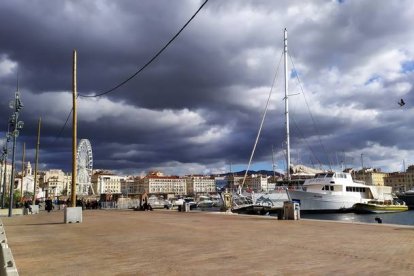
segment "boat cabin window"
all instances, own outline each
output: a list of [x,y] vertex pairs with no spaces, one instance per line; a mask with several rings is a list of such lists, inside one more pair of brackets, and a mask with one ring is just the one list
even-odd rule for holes
[[321,174],[316,174],[314,178],[332,178],[334,174],[335,173],[319,173]]
[[365,188],[363,187],[346,187],[346,191],[349,192],[361,192],[365,193]]
[[337,178],[342,178],[346,179],[346,174],[344,173],[336,173],[335,176]]
[[334,186],[328,185],[326,185],[322,187],[322,190],[329,191],[334,191]]

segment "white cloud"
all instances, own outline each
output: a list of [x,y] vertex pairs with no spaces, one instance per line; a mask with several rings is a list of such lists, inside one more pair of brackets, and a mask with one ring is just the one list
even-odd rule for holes
[[4,55],[0,55],[0,78],[8,75],[14,73],[18,65],[18,63],[14,61],[9,59],[8,56],[3,54]]
[[188,141],[192,143],[199,144],[216,143],[222,140],[223,140],[227,139],[230,134],[231,136],[231,130],[227,127],[215,127],[213,126],[203,131],[196,136],[188,138]]

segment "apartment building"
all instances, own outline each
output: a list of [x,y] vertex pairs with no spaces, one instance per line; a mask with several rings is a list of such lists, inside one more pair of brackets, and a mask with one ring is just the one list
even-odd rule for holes
[[161,194],[182,195],[186,195],[188,191],[187,190],[187,186],[186,179],[178,176],[165,176],[159,172],[151,172],[139,181],[140,183],[138,193],[142,193],[146,192],[149,194]]
[[187,185],[187,194],[192,194],[190,195],[196,194],[215,193],[216,191],[216,185],[215,180],[214,178],[209,176],[195,175],[191,175],[185,177]]
[[70,193],[71,179],[71,174],[66,173],[59,169],[53,169],[39,173],[40,187],[42,187],[47,197],[54,197],[62,195],[66,195]]
[[92,186],[94,193],[98,195],[103,194],[121,194],[121,182],[125,181],[126,177],[122,176],[118,176],[108,171],[96,171],[92,176],[91,178]]
[[247,175],[246,179],[244,187],[247,187],[251,189],[256,192],[260,192],[265,191],[266,193],[269,189],[268,184],[268,178],[269,177],[265,176],[259,174],[259,175],[252,174],[254,175],[248,176]]
[[403,192],[414,188],[414,165],[410,165],[406,171],[407,172],[397,172],[389,173],[384,179],[385,185],[390,186],[392,187],[392,191],[395,192]]
[[388,174],[388,173],[381,172],[381,170],[380,169],[368,168],[364,168],[363,170],[355,171],[352,174],[354,179],[364,181],[367,185],[380,186],[384,186],[385,184],[384,178],[389,175]]

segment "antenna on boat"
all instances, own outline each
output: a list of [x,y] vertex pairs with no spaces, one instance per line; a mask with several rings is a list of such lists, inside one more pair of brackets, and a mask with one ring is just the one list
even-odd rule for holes
[[284,32],[284,63],[285,85],[285,108],[286,130],[286,148],[287,146],[286,155],[286,166],[287,164],[286,173],[286,177],[288,181],[291,179],[290,172],[290,144],[289,123],[289,119],[288,98],[288,70],[287,57],[288,53],[287,40],[287,30],[285,27]]

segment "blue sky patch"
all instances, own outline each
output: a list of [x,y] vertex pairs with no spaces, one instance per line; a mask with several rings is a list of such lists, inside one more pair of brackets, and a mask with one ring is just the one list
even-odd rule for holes
[[402,72],[409,72],[414,71],[414,60],[410,60],[412,61],[407,61],[402,63]]
[[373,75],[372,77],[368,79],[368,81],[363,84],[366,85],[367,85],[373,82],[381,81],[382,78],[378,75]]

